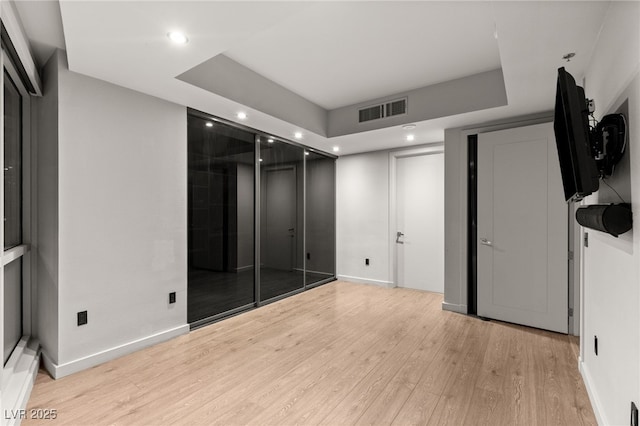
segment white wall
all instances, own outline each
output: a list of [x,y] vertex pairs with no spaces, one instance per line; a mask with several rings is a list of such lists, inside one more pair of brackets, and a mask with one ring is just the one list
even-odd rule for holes
[[[392,228],[395,222],[395,212],[391,212],[390,199],[395,193],[391,187],[396,180],[391,178],[390,163],[391,153],[401,155],[426,146],[413,146],[402,150],[387,150],[339,157],[336,163],[336,189],[337,277],[346,281],[360,282],[390,287],[397,285],[395,275],[393,250],[396,246],[392,241]],[[367,257],[370,261],[369,267],[364,263]]]
[[[57,159],[42,158],[39,167],[56,167],[58,183],[57,229],[58,261],[57,305],[58,316],[58,350],[45,348],[49,367],[55,376],[65,375],[150,344],[188,331],[186,315],[187,263],[187,219],[186,108],[69,71],[62,51],[51,60],[57,61],[58,79],[58,137],[57,164],[46,164]],[[88,310],[88,325],[76,326],[76,312]],[[168,305],[168,295],[174,290],[177,294],[177,304]],[[39,310],[46,311],[51,307],[40,305]]]
[[[624,183],[620,194],[632,203],[635,226],[633,230],[617,239],[606,234],[589,230],[589,246],[583,249],[583,315],[581,351],[581,370],[600,424],[629,424],[630,402],[640,403],[640,262],[640,166],[640,78],[638,74],[640,67],[640,4],[636,2],[612,2],[590,63],[585,74],[585,90],[588,97],[596,100],[596,118],[616,111],[628,101],[629,146],[627,152],[629,167],[620,168],[611,183],[614,187]],[[601,190],[586,200],[586,204],[615,201],[601,183]],[[599,346],[598,355],[594,353],[594,336],[598,337]]]
[[[391,269],[389,262],[389,164],[388,150],[340,157],[336,163],[337,188],[336,189],[337,275],[339,279],[388,286],[392,285]],[[365,266],[365,258],[370,258],[370,266]]]

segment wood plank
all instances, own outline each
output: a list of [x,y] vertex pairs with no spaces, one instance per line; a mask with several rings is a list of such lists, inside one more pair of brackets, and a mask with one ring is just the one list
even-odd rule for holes
[[[342,282],[335,282],[240,315],[62,379],[54,380],[40,370],[27,408],[58,409],[58,418],[50,424],[142,425],[157,424],[445,424],[596,424],[577,365],[575,338],[498,322],[488,322],[441,310],[442,295],[406,289],[392,289]],[[37,424],[36,420],[25,419],[23,425]]]

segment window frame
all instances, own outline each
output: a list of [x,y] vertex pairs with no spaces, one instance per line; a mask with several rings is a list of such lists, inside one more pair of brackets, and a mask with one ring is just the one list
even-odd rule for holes
[[[2,289],[3,316],[4,314],[4,267],[12,262],[22,260],[22,337],[5,365],[5,370],[10,369],[19,357],[19,349],[24,349],[34,330],[35,322],[33,315],[35,314],[36,293],[33,285],[35,275],[34,262],[32,262],[31,245],[34,239],[35,223],[33,213],[35,209],[35,191],[33,187],[35,169],[31,166],[34,164],[35,154],[32,143],[31,120],[31,96],[24,84],[15,66],[3,46],[0,55],[0,63],[3,72],[0,81],[2,88],[2,94],[0,100],[2,131],[0,135],[0,161],[4,166],[4,95],[5,73],[6,72],[21,95],[22,119],[21,147],[22,175],[21,195],[22,243],[3,251],[0,253],[2,269],[0,281]],[[4,212],[4,190],[0,194],[0,206]],[[7,375],[3,373],[2,389],[4,392]],[[4,188],[4,173],[0,178],[0,186]],[[4,226],[0,230],[0,236],[4,243]],[[2,336],[4,342],[4,330],[1,330]]]

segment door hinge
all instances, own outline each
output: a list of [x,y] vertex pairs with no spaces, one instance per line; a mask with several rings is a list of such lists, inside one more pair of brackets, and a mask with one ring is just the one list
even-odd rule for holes
[[584,238],[584,246],[587,247],[589,246],[589,240],[588,235],[589,235],[586,231],[584,234],[583,240]]
[[569,308],[568,311],[568,315],[569,317],[573,317],[574,313],[574,309],[573,308]]
[[574,252],[572,251],[568,251],[568,258],[569,260],[573,260],[574,258]]

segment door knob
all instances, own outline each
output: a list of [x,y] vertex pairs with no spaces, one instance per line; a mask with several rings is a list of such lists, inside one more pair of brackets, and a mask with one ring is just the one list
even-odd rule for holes
[[405,243],[404,242],[399,240],[401,237],[405,235],[402,232],[398,231],[397,230],[396,243],[401,244]]
[[493,243],[489,240],[485,238],[481,238],[480,242],[481,242],[482,245],[491,246],[493,246]]

